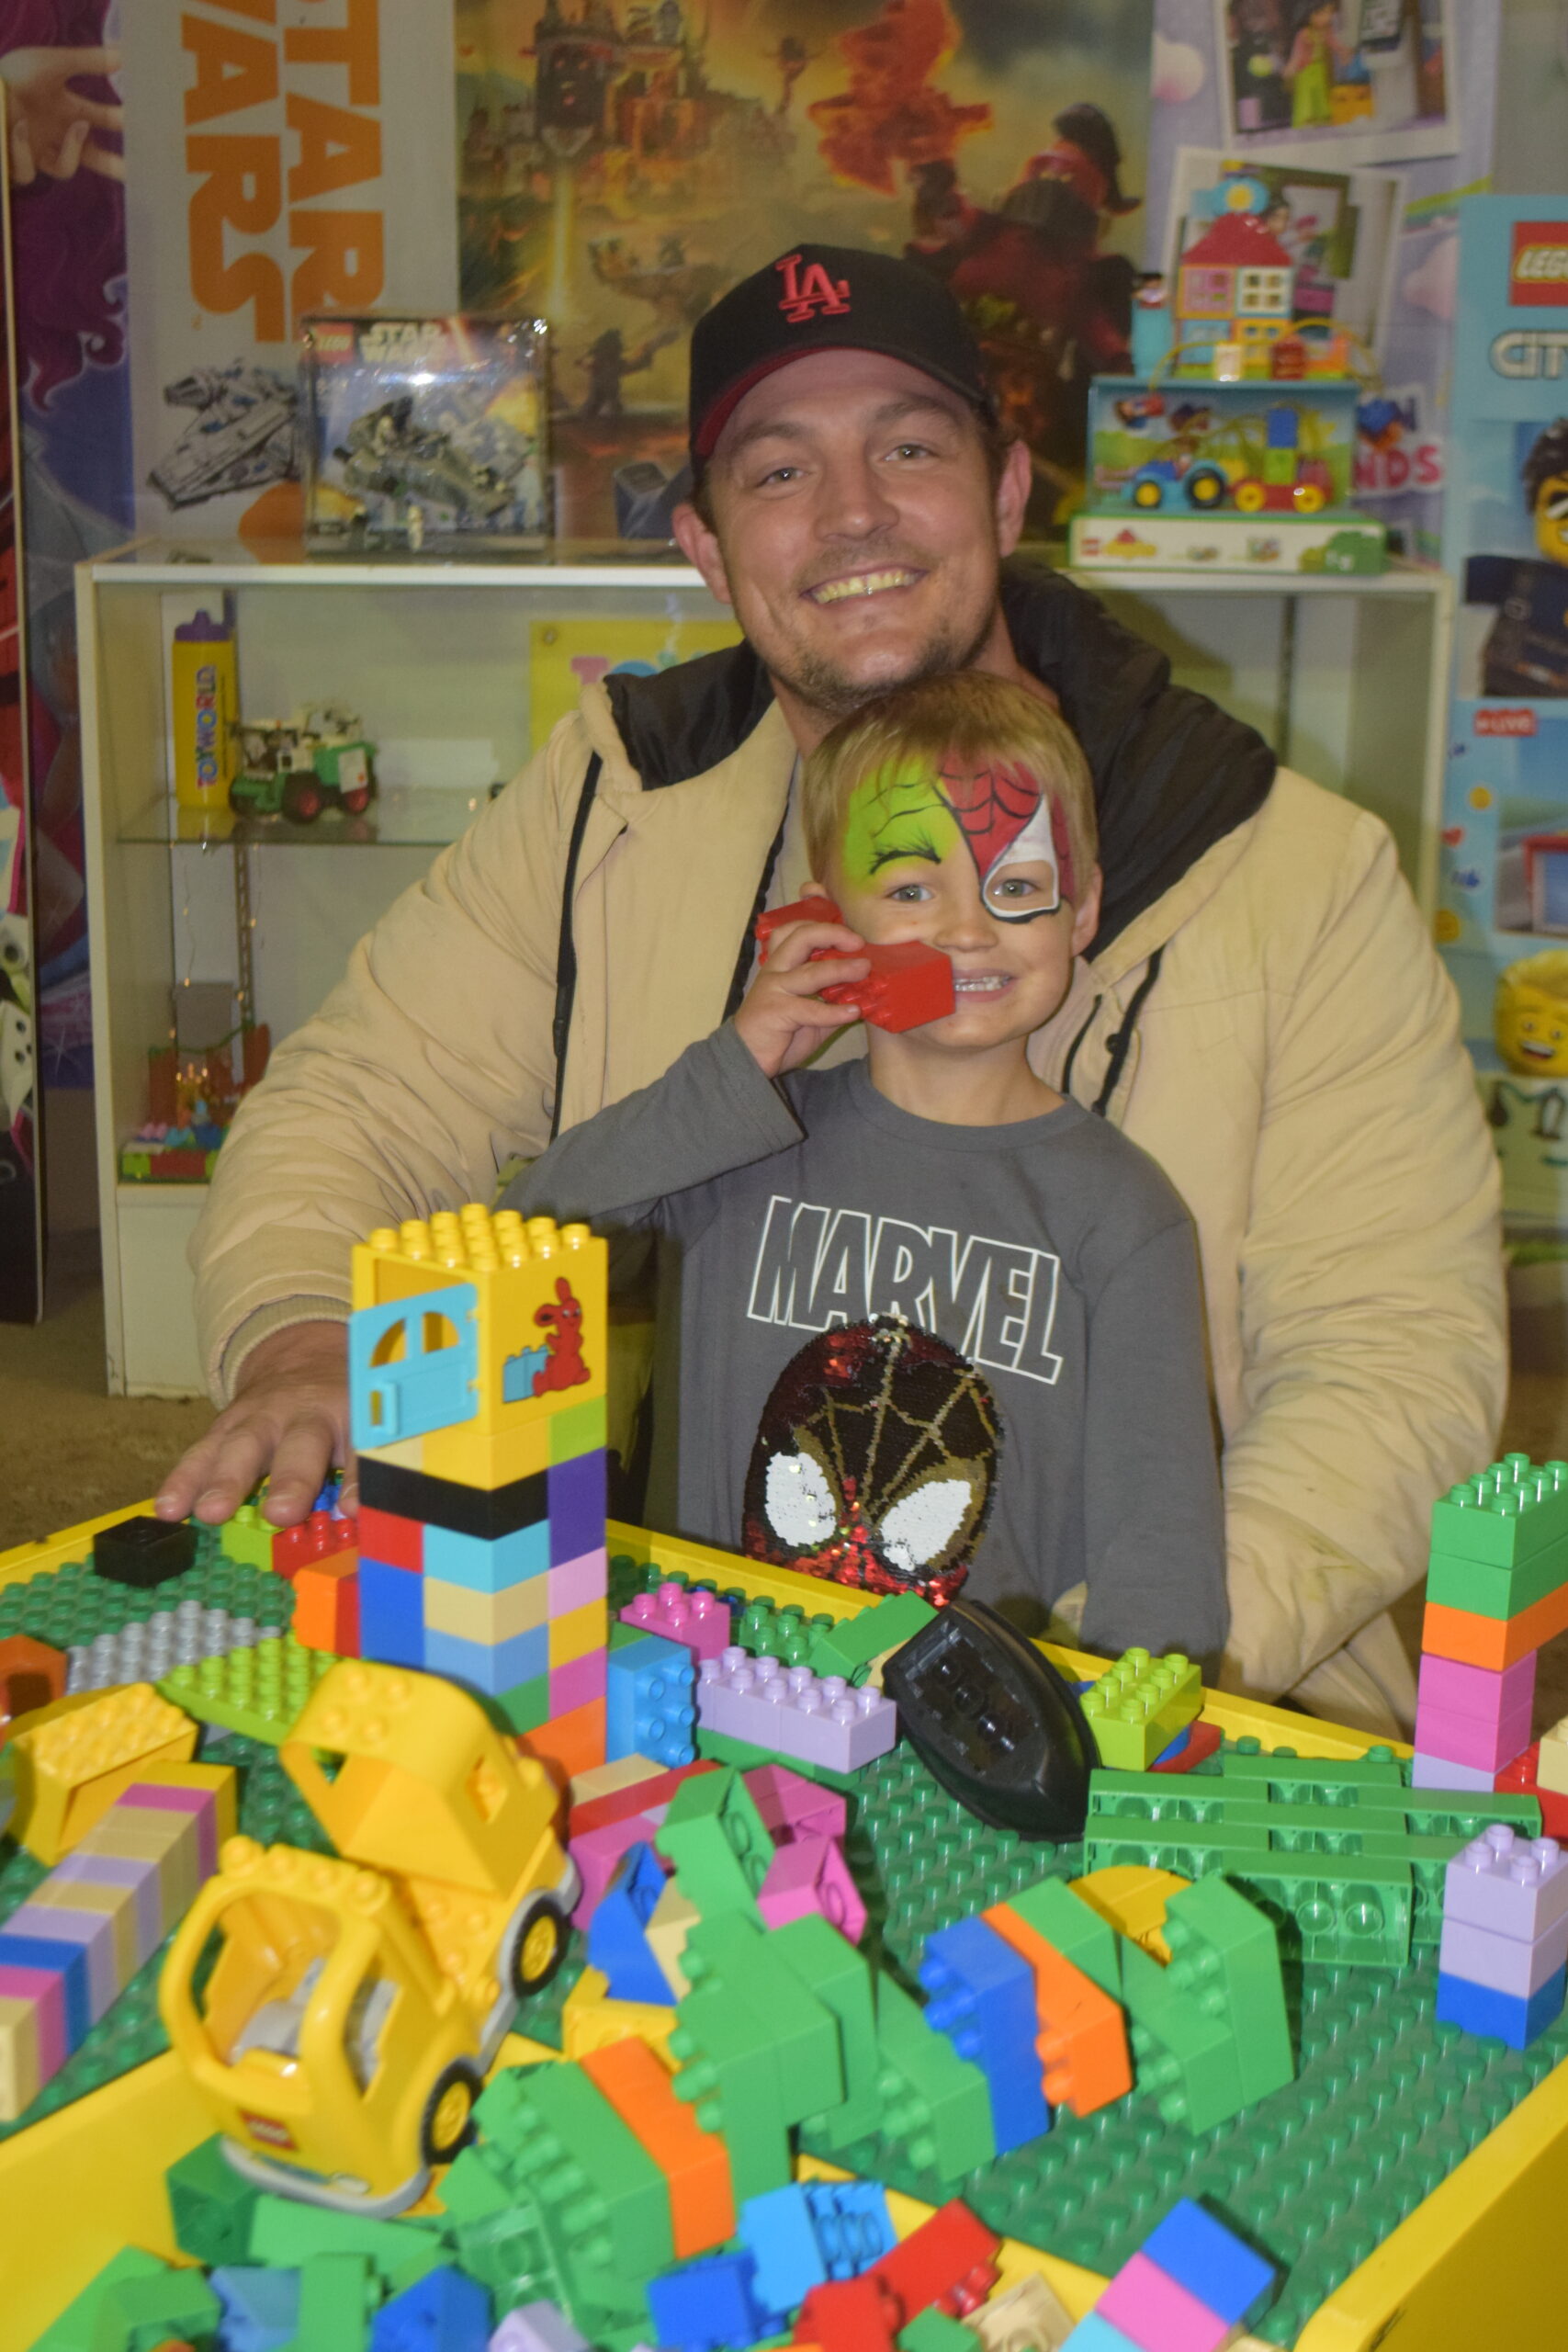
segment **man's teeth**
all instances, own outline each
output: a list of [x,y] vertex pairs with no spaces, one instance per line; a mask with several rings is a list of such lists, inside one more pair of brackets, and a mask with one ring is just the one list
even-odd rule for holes
[[886,590],[912,585],[920,575],[900,567],[850,576],[824,583],[811,591],[812,600],[821,605],[833,603],[852,597],[863,597]]

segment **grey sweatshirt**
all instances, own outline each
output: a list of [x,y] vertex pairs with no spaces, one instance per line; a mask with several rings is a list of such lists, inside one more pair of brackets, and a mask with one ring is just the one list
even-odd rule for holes
[[[1084,1644],[1111,1653],[1134,1643],[1201,1656],[1219,1650],[1227,1627],[1223,1516],[1207,1393],[1195,1235],[1179,1196],[1155,1163],[1120,1133],[1071,1102],[1034,1120],[976,1129],[931,1122],[899,1110],[874,1090],[864,1060],[767,1080],[732,1025],[691,1046],[661,1080],[563,1135],[508,1191],[506,1205],[587,1221],[609,1235],[653,1225],[675,1246],[661,1249],[660,1339],[678,1316],[679,1365],[674,1525],[688,1537],[734,1549],[740,1536],[742,1488],[760,1419],[779,1374],[814,1332],[872,1316],[898,1314],[936,1332],[985,1373],[1002,1417],[1001,1472],[966,1589],[991,1601],[1021,1592],[1045,1603],[1087,1578]],[[655,1430],[666,1447],[670,1418],[661,1402]]]

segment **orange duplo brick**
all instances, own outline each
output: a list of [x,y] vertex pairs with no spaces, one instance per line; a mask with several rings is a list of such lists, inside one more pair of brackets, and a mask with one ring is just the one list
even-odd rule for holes
[[1568,1586],[1567,1582],[1513,1619],[1497,1620],[1444,1604],[1428,1602],[1424,1612],[1422,1642],[1423,1652],[1497,1671],[1510,1667],[1568,1628]]
[[721,2135],[702,2130],[691,2108],[676,2097],[670,2074],[642,2040],[630,2039],[584,2055],[580,2065],[663,2174],[669,2186],[675,2258],[684,2259],[722,2244],[734,2234],[737,2222],[728,2154]]
[[526,1734],[519,1742],[522,1751],[551,1765],[558,1781],[565,1781],[604,1761],[606,1738],[606,1702],[602,1698],[588,1702]]
[[295,1604],[292,1630],[296,1639],[305,1646],[339,1657],[357,1656],[359,1651],[357,1555],[350,1550],[299,1567],[293,1579]]
[[1122,2007],[1008,1905],[1001,1903],[981,1915],[987,1922],[1034,1971],[1036,2008],[1043,2030],[1035,2044],[1042,2062],[1044,2096],[1053,2107],[1066,2105],[1081,2119],[1130,2092],[1134,2083]]

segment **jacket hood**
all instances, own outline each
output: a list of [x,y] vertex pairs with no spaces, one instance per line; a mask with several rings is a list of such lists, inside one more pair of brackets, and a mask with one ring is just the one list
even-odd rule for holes
[[[1168,891],[1219,841],[1257,812],[1269,794],[1276,758],[1259,734],[1201,694],[1171,684],[1168,657],[1113,620],[1097,598],[1058,572],[1017,562],[1003,568],[1003,610],[1019,661],[1054,691],[1093,772],[1105,888],[1095,953],[1098,957],[1133,921]],[[647,676],[612,674],[604,681],[615,727],[644,790],[657,790],[705,774],[740,746],[759,724],[774,698],[768,674],[749,643]]]

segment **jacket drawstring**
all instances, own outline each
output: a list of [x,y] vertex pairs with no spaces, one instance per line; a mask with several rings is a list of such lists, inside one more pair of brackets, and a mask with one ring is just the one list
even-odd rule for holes
[[[1159,975],[1163,955],[1163,944],[1152,951],[1145,976],[1132,997],[1121,1024],[1108,1041],[1108,1067],[1100,1091],[1091,1108],[1095,1115],[1104,1116],[1124,1067],[1135,1032],[1139,1014]],[[1082,1033],[1072,1049],[1076,1053]]]

